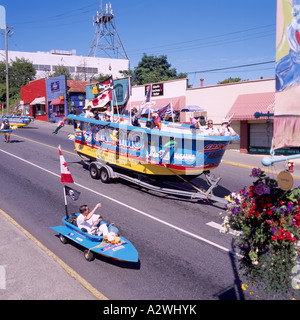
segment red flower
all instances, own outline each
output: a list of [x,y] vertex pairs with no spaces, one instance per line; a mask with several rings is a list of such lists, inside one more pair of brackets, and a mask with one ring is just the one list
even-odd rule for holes
[[257,210],[257,208],[256,204],[253,204],[252,208],[255,210],[256,208]]
[[298,213],[296,213],[295,216],[296,220],[300,220],[300,214]]
[[278,231],[283,234],[287,231],[286,230],[282,228]]
[[243,208],[247,207],[247,205],[248,204],[244,203],[242,205]]
[[300,206],[297,206],[297,211],[300,212]]
[[286,232],[285,235],[287,240],[292,240],[292,237],[290,233],[288,232]]
[[251,191],[253,191],[254,187],[252,186],[250,186],[249,189]]
[[249,193],[250,198],[251,197],[253,197],[253,192],[251,190]]
[[257,210],[254,214],[257,218],[260,214]]
[[281,234],[277,237],[281,240],[284,240],[285,236],[282,234]]
[[298,239],[294,236],[295,237],[292,237],[291,241],[294,242]]
[[284,205],[284,201],[280,200],[279,204],[280,202],[280,205]]
[[270,211],[269,209],[267,213],[270,215],[274,214],[273,213],[273,212],[270,208]]
[[274,234],[271,240],[277,241],[276,240],[278,239],[277,235]]

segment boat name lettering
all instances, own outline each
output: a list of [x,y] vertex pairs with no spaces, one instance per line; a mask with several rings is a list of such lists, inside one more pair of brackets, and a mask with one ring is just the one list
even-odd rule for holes
[[208,152],[213,151],[224,150],[226,148],[227,144],[228,143],[223,144],[221,143],[219,144],[209,144],[205,146],[203,151],[199,151],[197,152]]

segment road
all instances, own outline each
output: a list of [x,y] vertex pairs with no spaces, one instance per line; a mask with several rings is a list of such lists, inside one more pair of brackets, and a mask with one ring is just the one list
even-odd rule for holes
[[[1,135],[0,148],[1,192],[0,201],[0,208],[8,214],[98,290],[109,299],[136,300],[189,300],[252,299],[240,289],[236,266],[236,257],[230,253],[232,249],[232,235],[220,233],[217,228],[222,222],[220,212],[224,212],[224,206],[218,203],[210,204],[202,201],[190,200],[148,191],[122,181],[104,184],[99,180],[91,179],[89,172],[75,152],[73,143],[67,139],[67,130],[61,130],[56,137],[52,135],[53,125],[35,121],[30,126],[15,131],[11,138],[12,143],[5,144]],[[78,202],[68,200],[69,212],[77,212],[80,205],[85,203],[92,207],[99,202],[103,203],[99,212],[107,221],[114,222],[124,236],[132,242],[139,252],[139,263],[133,264],[122,262],[115,262],[99,256],[92,262],[85,261],[82,248],[69,244],[63,245],[49,227],[61,224],[64,213],[63,187],[60,180],[58,145],[60,145],[75,182],[74,188],[82,193]],[[215,195],[224,196],[247,185],[253,181],[249,177],[249,169],[223,163],[213,172],[223,177]],[[203,179],[197,178],[194,182],[203,186]]]

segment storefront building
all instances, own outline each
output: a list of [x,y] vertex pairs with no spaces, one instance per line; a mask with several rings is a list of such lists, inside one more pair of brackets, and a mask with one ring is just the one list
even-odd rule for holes
[[30,116],[31,116],[38,120],[47,121],[47,110],[45,105],[46,101],[46,90],[45,79],[41,79],[30,82],[28,85],[21,87],[21,99],[24,103],[24,108],[29,111]]
[[46,79],[46,91],[47,101],[46,101],[48,113],[48,122],[58,122],[68,115],[67,89],[67,83],[65,74],[60,76],[49,78],[51,79]]
[[86,86],[88,83],[87,81],[73,80],[67,80],[67,85],[68,99],[70,103],[69,110],[69,112],[82,113],[85,105],[86,93]]

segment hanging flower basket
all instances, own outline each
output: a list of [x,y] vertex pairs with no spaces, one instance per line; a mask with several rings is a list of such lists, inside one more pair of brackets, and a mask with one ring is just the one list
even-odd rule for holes
[[269,294],[285,294],[298,288],[294,280],[296,275],[294,272],[297,267],[297,263],[296,259],[299,251],[298,242],[300,238],[300,188],[284,191],[277,187],[276,181],[267,177],[265,173],[259,168],[254,168],[250,176],[256,179],[251,187],[246,187],[235,193],[231,193],[226,199],[229,201],[223,225],[226,232],[235,230],[235,245],[240,249],[240,267],[243,278],[244,277],[256,287],[265,291]]

